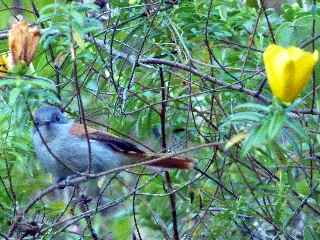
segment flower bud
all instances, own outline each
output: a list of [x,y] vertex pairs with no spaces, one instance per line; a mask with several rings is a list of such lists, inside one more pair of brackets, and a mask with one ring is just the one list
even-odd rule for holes
[[306,85],[310,79],[314,67],[318,60],[318,51],[314,51],[314,53],[307,52],[299,48],[295,47],[284,48],[278,45],[270,44],[266,49],[263,55],[267,78],[273,95],[278,98],[282,102],[287,104],[293,102],[298,96]]
[[8,37],[10,56],[9,61],[10,59],[10,67],[19,64],[24,64],[29,65],[31,62],[35,53],[40,37],[40,30],[36,27],[29,27],[27,21],[22,20],[13,24],[9,32],[9,37]]

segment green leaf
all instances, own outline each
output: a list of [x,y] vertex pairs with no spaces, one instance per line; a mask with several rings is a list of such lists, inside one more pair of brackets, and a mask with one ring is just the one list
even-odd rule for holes
[[131,228],[132,224],[129,217],[127,216],[117,216],[115,221],[112,221],[112,223],[110,225],[114,231],[113,231],[115,239],[130,239],[131,233]]
[[21,92],[21,89],[19,88],[15,88],[10,91],[9,100],[9,104],[12,105],[16,104],[17,100],[17,99],[19,96]]
[[262,113],[252,112],[239,112],[241,113],[236,113],[229,116],[230,117],[226,119],[225,123],[224,123],[220,126],[223,127],[226,125],[228,125],[234,122],[241,122],[245,123],[246,121],[259,122],[263,119],[265,115],[261,114]]
[[271,117],[270,122],[269,120],[268,135],[268,139],[274,139],[280,132],[284,125],[286,121],[286,116],[285,112],[281,111],[276,111]]
[[307,136],[304,130],[303,126],[301,126],[301,124],[296,120],[290,120],[286,122],[286,124],[288,127],[290,129],[295,133],[297,137],[299,137],[301,141],[307,141]]
[[310,192],[310,186],[306,179],[303,179],[299,181],[296,184],[296,186],[297,192],[303,196],[307,196]]
[[243,142],[243,146],[241,150],[241,157],[243,157],[255,146],[259,146],[259,145],[265,137],[263,136],[264,130],[261,131],[261,126],[260,128],[256,128],[251,131],[247,139]]
[[261,105],[261,104],[250,103],[247,103],[239,105],[234,108],[234,111],[237,111],[245,108],[246,109],[256,110],[259,111],[264,112],[268,112],[270,110],[270,106]]

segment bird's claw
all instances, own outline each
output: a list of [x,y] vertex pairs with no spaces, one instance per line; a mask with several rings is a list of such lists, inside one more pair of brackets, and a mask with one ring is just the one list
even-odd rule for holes
[[74,185],[71,182],[71,180],[77,177],[77,175],[72,175],[68,176],[64,178],[59,178],[57,181],[57,182],[59,185],[59,189],[63,189],[67,186],[69,186]]

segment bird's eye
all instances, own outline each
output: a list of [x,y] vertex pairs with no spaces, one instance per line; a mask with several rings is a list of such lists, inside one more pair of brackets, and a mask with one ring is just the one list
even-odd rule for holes
[[61,119],[62,118],[58,115],[56,115],[56,120],[58,123]]
[[39,120],[35,120],[34,123],[36,126],[39,126],[40,124]]

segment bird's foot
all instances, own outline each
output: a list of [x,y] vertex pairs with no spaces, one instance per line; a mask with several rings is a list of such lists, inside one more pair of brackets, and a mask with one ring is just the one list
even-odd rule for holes
[[73,174],[75,175],[70,175],[66,177],[58,178],[56,182],[59,184],[59,189],[63,189],[67,186],[69,186],[74,185],[71,182],[71,180],[77,177],[79,175]]

